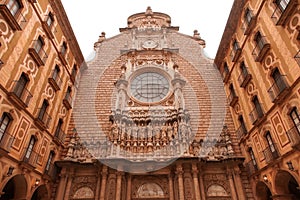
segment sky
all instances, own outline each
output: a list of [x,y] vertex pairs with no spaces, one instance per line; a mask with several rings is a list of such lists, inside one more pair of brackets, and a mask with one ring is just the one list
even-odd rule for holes
[[206,40],[206,46],[204,50],[209,58],[214,58],[216,54],[229,14],[234,0],[110,0],[106,1],[96,0],[61,0],[65,9],[70,22],[82,52],[86,60],[90,60],[94,51],[93,46],[102,32],[106,32],[106,38],[112,37],[120,33],[118,28],[125,28],[127,25],[127,19],[130,15],[138,13],[145,12],[148,6],[151,6],[153,12],[159,12],[167,14],[171,17],[171,26],[179,26],[179,32],[188,35],[192,36],[194,30],[198,30],[202,39]]

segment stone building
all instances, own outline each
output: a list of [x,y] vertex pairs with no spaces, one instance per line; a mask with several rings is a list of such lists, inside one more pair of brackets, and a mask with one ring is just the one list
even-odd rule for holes
[[55,191],[57,199],[149,200],[155,199],[168,200],[232,199],[236,200],[253,199],[251,189],[243,163],[244,159],[238,145],[234,127],[226,97],[221,76],[213,61],[204,55],[205,42],[195,30],[192,37],[179,33],[179,27],[171,26],[171,18],[166,14],[153,12],[149,6],[145,12],[129,16],[127,28],[120,28],[120,34],[108,39],[103,32],[94,46],[97,55],[80,72],[80,77],[66,142],[67,147],[61,160],[56,162],[60,170],[60,180]]
[[299,103],[300,51],[299,0],[235,0],[215,60],[205,57],[205,41],[196,30],[192,36],[179,33],[179,27],[171,25],[171,18],[167,14],[154,12],[148,7],[145,12],[129,15],[127,27],[120,29],[120,34],[107,39],[103,32],[94,46],[96,52],[94,59],[86,64],[60,0],[1,0],[0,9],[0,182],[0,200],[12,199],[103,200],[214,200],[272,199],[283,200],[299,199],[299,166],[300,130]]
[[1,0],[0,7],[0,181],[0,200],[17,199],[50,199],[52,188],[56,185],[55,167],[54,163],[61,158],[61,153],[64,149],[63,143],[71,114],[72,104],[72,98],[75,92],[75,77],[84,60],[64,10],[60,1],[48,0],[31,1],[19,0]]
[[223,79],[235,127],[239,145],[245,157],[244,164],[248,171],[254,196],[258,199],[276,199],[281,200],[300,199],[299,180],[299,170],[300,158],[299,149],[300,139],[299,135],[300,129],[300,86],[299,82],[300,78],[300,32],[300,13],[299,0],[286,0],[266,1],[259,0],[255,1],[235,1],[229,18],[215,59],[215,63],[223,75]]

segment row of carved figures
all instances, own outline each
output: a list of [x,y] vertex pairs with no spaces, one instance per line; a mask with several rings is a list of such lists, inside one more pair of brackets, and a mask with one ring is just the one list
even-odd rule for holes
[[134,160],[153,160],[165,158],[170,158],[182,156],[199,157],[209,160],[219,160],[227,158],[234,155],[234,153],[229,133],[225,131],[220,134],[218,138],[206,138],[199,141],[193,140],[175,139],[171,140],[167,145],[160,142],[140,142],[132,140],[129,144],[126,140],[124,144],[106,140],[104,141],[95,141],[95,140],[80,142],[79,137],[73,136],[70,140],[68,147],[68,151],[65,159],[77,160],[78,161],[83,161],[88,159],[123,158]]

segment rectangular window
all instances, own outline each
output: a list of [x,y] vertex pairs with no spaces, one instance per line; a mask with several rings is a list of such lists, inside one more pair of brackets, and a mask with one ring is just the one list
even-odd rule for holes
[[54,18],[52,13],[50,12],[48,15],[47,20],[46,18],[46,22],[49,28],[50,27],[51,27],[54,21]]
[[28,80],[27,76],[23,73],[22,74],[18,81],[17,82],[16,86],[15,84],[14,92],[17,97],[21,98],[24,90],[28,82]]
[[17,0],[9,0],[8,4],[7,5],[8,8],[13,16],[17,16],[16,15],[21,8],[22,7],[20,2]]
[[29,161],[31,155],[35,144],[35,138],[33,137],[31,137],[29,144],[26,150],[26,153],[24,158],[28,161]]
[[244,18],[248,25],[249,24],[250,24],[252,18],[252,14],[250,10],[247,8],[245,13]]
[[44,43],[43,39],[39,36],[35,43],[34,48],[37,53],[39,53],[42,49],[44,45]]
[[3,113],[2,117],[0,121],[0,141],[2,140],[3,136],[6,132],[9,125],[11,121],[11,119],[7,113]]
[[278,89],[278,91],[279,93],[283,91],[286,87],[286,85],[282,76],[277,68],[273,71],[272,75],[272,79],[273,78]]
[[256,111],[257,113],[258,118],[261,118],[263,116],[263,112],[259,101],[256,95],[253,99],[253,103]]
[[54,155],[55,154],[51,151],[49,155],[45,169],[47,171],[49,171],[51,163],[53,159]]
[[290,1],[291,0],[276,0],[276,3],[279,8],[282,12],[286,9],[287,6]]
[[45,100],[44,100],[41,108],[40,109],[39,115],[38,118],[39,119],[43,121],[44,121],[44,116],[49,105],[47,101]]
[[298,132],[299,134],[300,132],[300,118],[299,114],[297,110],[297,108],[295,108],[291,111],[290,116]]
[[61,47],[61,54],[64,55],[66,54],[67,49],[67,45],[64,41]]

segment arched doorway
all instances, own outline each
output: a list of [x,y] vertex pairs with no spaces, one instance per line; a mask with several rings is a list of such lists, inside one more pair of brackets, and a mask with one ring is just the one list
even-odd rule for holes
[[256,195],[258,200],[272,200],[272,194],[270,190],[267,185],[263,182],[258,182],[256,186]]
[[4,200],[19,199],[26,199],[27,187],[27,183],[24,176],[22,175],[16,175],[8,181],[2,191],[3,194],[1,195],[0,200]]
[[287,171],[280,170],[276,175],[275,180],[275,185],[276,193],[279,195],[286,195],[286,199],[289,200],[295,200],[299,199],[300,195],[299,185],[295,178]]
[[47,189],[45,185],[42,185],[38,187],[33,194],[31,200],[48,200],[49,198]]

